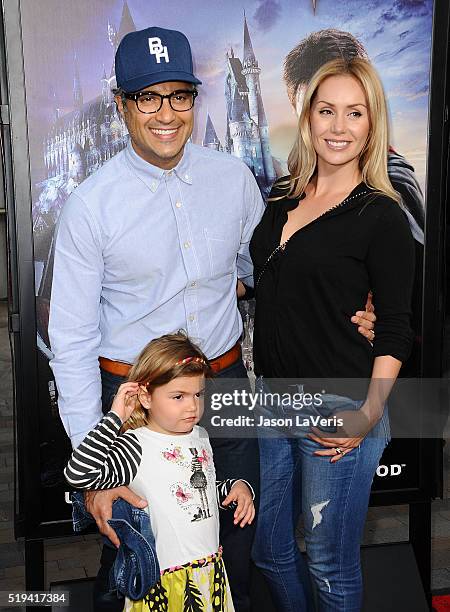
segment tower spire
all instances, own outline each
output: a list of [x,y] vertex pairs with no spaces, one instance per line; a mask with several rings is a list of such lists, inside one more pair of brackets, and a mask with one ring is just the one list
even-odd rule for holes
[[105,106],[106,106],[110,103],[112,99],[111,84],[110,79],[107,77],[106,72],[105,66],[103,63],[103,75],[101,79],[102,87],[102,101]]
[[55,123],[59,118],[60,114],[60,108],[58,107],[56,91],[52,88],[52,90],[51,88],[52,94],[53,109]]
[[252,45],[245,14],[244,10],[244,45],[243,64],[244,66],[249,63],[255,63],[256,59]]
[[[109,41],[113,48],[115,53],[120,42],[126,34],[137,30],[129,9],[127,0],[125,0],[123,6],[121,18],[118,30],[108,20],[107,31]],[[110,75],[110,82],[115,76],[115,66],[113,60]]]
[[220,150],[220,142],[210,116],[209,111],[207,114],[207,119],[206,123],[204,139],[202,144],[204,146],[218,150]]
[[117,46],[123,37],[127,34],[131,32],[136,31],[136,27],[131,15],[128,5],[127,0],[125,0],[122,13],[121,20],[118,31],[117,36]]
[[75,110],[80,110],[83,105],[83,97],[82,93],[80,76],[76,52],[74,54],[74,69],[73,92],[73,100]]

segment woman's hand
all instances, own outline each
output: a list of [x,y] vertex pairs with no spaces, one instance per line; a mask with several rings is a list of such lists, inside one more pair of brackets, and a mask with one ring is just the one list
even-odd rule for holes
[[111,410],[115,412],[124,423],[128,419],[135,408],[140,385],[136,382],[127,382],[120,385],[111,407]]
[[390,392],[397,378],[402,363],[391,355],[375,357],[371,380],[369,386],[367,397],[360,409],[355,411],[349,410],[337,412],[333,415],[338,421],[336,436],[328,437],[320,429],[312,427],[308,437],[323,446],[325,450],[314,451],[316,455],[331,456],[331,462],[335,462],[355,448],[359,446],[364,438],[376,423],[382,418],[385,405]]
[[318,450],[313,453],[318,456],[331,456],[330,463],[338,462],[343,456],[359,446],[367,434],[372,428],[374,424],[369,419],[363,405],[360,410],[347,410],[338,412],[333,415],[339,424],[336,433],[336,437],[329,437],[325,435],[323,431],[315,427],[311,427],[311,433],[307,435],[310,439],[325,447],[324,450]]

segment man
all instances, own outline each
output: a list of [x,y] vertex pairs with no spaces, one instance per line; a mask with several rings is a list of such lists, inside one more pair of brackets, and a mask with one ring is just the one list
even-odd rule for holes
[[[193,107],[200,82],[193,74],[191,51],[186,37],[179,32],[154,27],[125,35],[116,52],[116,103],[130,133],[130,145],[80,185],[69,198],[60,216],[56,245],[49,331],[54,357],[51,364],[58,387],[61,418],[75,447],[100,419],[109,408],[112,398],[134,359],[149,340],[182,327],[199,345],[220,377],[247,378],[238,343],[243,327],[237,308],[236,286],[238,278],[246,284],[253,285],[248,243],[263,211],[263,202],[253,175],[243,163],[234,157],[188,143],[194,123]],[[221,539],[236,611],[249,611],[249,565],[254,526],[238,529],[233,524],[233,512],[222,512],[221,517]],[[218,478],[239,476],[251,483],[257,495],[259,472],[257,440],[212,440]],[[120,497],[141,508],[147,504],[124,487],[115,490],[87,493],[86,503],[102,533],[118,546],[118,537],[107,524],[113,499]],[[107,575],[116,555],[114,548],[104,547],[94,595],[96,610],[120,610],[124,602],[107,594]],[[369,336],[372,324],[368,313],[360,331]]]

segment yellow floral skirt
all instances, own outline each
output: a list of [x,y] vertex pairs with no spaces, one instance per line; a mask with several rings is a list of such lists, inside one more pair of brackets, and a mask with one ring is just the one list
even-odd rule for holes
[[218,553],[175,568],[162,571],[160,580],[152,587],[143,599],[136,601],[127,599],[123,612],[234,612],[234,608],[225,568],[222,557],[222,550],[220,548]]

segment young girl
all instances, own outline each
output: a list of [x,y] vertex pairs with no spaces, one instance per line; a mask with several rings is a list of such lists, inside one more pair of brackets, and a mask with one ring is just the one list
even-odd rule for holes
[[252,522],[255,514],[250,487],[242,480],[228,480],[216,483],[212,452],[206,431],[197,425],[203,413],[202,398],[205,380],[212,374],[204,354],[182,334],[172,334],[152,341],[144,349],[129,374],[129,381],[121,385],[109,412],[73,452],[65,471],[68,482],[76,488],[100,489],[127,485],[136,493],[148,501],[148,511],[156,543],[156,550],[161,572],[161,580],[139,601],[126,600],[125,610],[134,612],[157,611],[183,612],[188,610],[230,612],[234,609],[219,546],[218,496],[220,507],[225,507],[235,501],[234,522],[242,527]]

